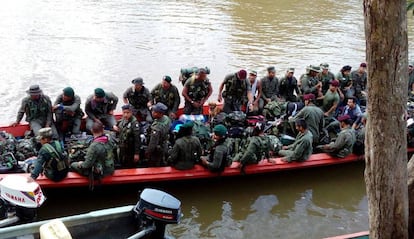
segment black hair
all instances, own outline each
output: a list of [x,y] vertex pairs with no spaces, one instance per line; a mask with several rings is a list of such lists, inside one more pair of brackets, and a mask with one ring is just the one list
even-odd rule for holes
[[297,119],[295,122],[296,125],[301,127],[305,129],[307,129],[307,124],[305,120],[303,119]]

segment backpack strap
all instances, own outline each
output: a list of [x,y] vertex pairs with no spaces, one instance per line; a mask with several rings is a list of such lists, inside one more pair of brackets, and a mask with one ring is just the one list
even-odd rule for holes
[[[57,153],[59,152],[49,143],[47,143],[43,145],[44,148],[45,146],[45,148],[49,153],[54,155],[56,159],[61,160],[62,160],[62,157],[61,153]],[[56,148],[58,148],[59,151],[62,151],[62,148],[60,144],[58,143],[56,143],[54,144]]]

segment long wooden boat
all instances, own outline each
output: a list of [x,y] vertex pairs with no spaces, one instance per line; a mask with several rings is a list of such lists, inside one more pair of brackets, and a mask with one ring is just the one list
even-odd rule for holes
[[361,232],[350,234],[345,235],[330,237],[324,239],[368,239],[369,237],[369,231],[363,231],[365,232]]
[[[136,183],[155,182],[178,180],[185,180],[206,178],[219,177],[217,176],[226,177],[240,175],[239,162],[233,162],[231,166],[226,168],[223,172],[219,174],[211,172],[200,165],[196,165],[193,169],[180,171],[170,167],[148,168],[117,169],[113,175],[106,177],[99,182],[104,185]],[[259,174],[290,170],[318,167],[348,163],[363,160],[364,156],[350,155],[341,159],[331,157],[329,154],[323,153],[313,154],[306,162],[297,162],[287,163],[282,161],[281,158],[272,158],[275,162],[271,163],[266,160],[261,161],[256,165],[248,165],[245,169],[245,174]],[[66,187],[89,186],[88,178],[82,176],[71,171],[63,181],[57,183],[50,180],[41,175],[36,181],[44,188],[57,188]],[[10,133],[15,136],[22,136],[30,127],[26,124],[22,124],[15,127],[6,126],[0,127],[0,131],[5,131]],[[208,106],[204,106],[204,114],[208,116]],[[0,174],[1,179],[8,174]],[[117,118],[121,117],[118,113]],[[414,148],[408,151],[414,151]]]

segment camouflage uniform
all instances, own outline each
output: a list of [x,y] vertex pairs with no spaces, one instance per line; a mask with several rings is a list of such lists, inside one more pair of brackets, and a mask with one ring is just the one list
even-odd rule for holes
[[137,116],[139,120],[144,120],[148,122],[152,122],[152,119],[151,114],[147,106],[148,102],[152,102],[152,96],[149,91],[148,89],[143,86],[142,87],[140,91],[137,91],[133,85],[132,87],[130,87],[124,92],[123,97],[124,99],[128,99],[129,104],[131,104],[137,112]]
[[109,141],[108,137],[105,135],[99,136],[101,137],[96,137],[89,147],[88,147],[85,159],[80,165],[79,162],[73,162],[70,167],[76,172],[80,174],[85,176],[89,176],[92,172],[102,177],[113,174],[114,170],[114,160],[113,147]]
[[352,85],[352,87],[348,89],[345,89],[345,87],[347,87],[354,83],[352,77],[351,79],[351,74],[347,75],[342,74],[342,72],[339,72],[337,75],[336,79],[340,82],[340,88],[344,95],[344,97],[349,98],[355,96],[355,88],[354,90],[355,85]]
[[367,73],[365,72],[361,75],[359,71],[357,70],[351,72],[351,76],[353,84],[353,87],[355,91],[355,95],[358,100],[360,104],[365,105],[366,103],[366,97],[361,92],[366,90],[367,78]]
[[249,79],[240,80],[237,75],[237,73],[233,74],[230,74],[226,76],[223,82],[225,86],[225,90],[222,94],[224,101],[223,112],[230,113],[234,111],[241,111],[241,106],[247,102],[247,91],[251,91],[251,87]]
[[90,95],[87,99],[85,105],[85,112],[88,117],[86,123],[86,129],[91,130],[93,124],[95,119],[101,120],[103,124],[107,127],[111,129],[116,123],[115,117],[108,112],[115,110],[118,102],[118,97],[114,95],[114,94],[110,92],[106,92],[105,98],[103,102],[98,102],[94,100],[94,95]]
[[57,127],[61,133],[62,130],[63,122],[68,122],[71,127],[70,131],[74,134],[79,134],[80,130],[81,120],[84,114],[83,113],[82,109],[80,108],[81,100],[79,96],[77,95],[74,96],[71,101],[63,101],[63,94],[62,94],[57,97],[57,98],[54,103],[55,106],[60,104],[62,106],[55,110],[55,115]]
[[341,130],[336,140],[327,145],[327,149],[323,148],[322,149],[322,150],[331,154],[335,157],[343,158],[352,153],[354,142],[355,144],[356,138],[355,132],[351,127],[347,127],[347,128]]
[[149,129],[150,131],[148,135],[149,136],[148,145],[146,152],[146,155],[149,155],[149,159],[148,166],[153,167],[160,167],[163,162],[165,156],[168,150],[168,145],[169,131],[171,126],[171,122],[168,116],[163,115],[161,119],[155,119],[150,128]]
[[307,94],[311,93],[315,95],[315,97],[318,97],[318,88],[315,86],[319,83],[319,79],[317,77],[313,77],[312,78],[311,73],[304,75],[302,79],[301,80],[301,88],[302,94]]
[[64,151],[62,145],[57,141],[52,141],[49,143],[45,143],[39,151],[37,159],[34,162],[34,168],[31,174],[31,178],[36,179],[40,173],[44,172],[45,176],[51,180],[56,182],[63,180],[67,176],[68,170],[68,166],[66,156],[64,155]]
[[294,143],[288,146],[289,147],[285,150],[280,150],[278,154],[284,157],[285,157],[286,161],[290,162],[293,161],[304,161],[308,159],[312,153],[313,149],[312,144],[313,138],[312,133],[308,130],[307,130],[303,133],[299,133],[296,138]]
[[171,113],[176,113],[178,109],[180,102],[180,98],[178,90],[176,86],[172,85],[167,89],[162,88],[162,83],[161,83],[157,85],[156,85],[151,92],[152,97],[154,102],[153,101],[154,104],[160,102],[164,104],[168,107],[168,109],[167,116]]
[[290,102],[295,102],[297,101],[297,97],[294,94],[295,91],[298,96],[300,93],[300,91],[298,86],[298,82],[295,76],[290,77],[292,78],[284,77],[280,80],[279,89],[279,93],[281,97]]
[[169,154],[168,162],[172,164],[173,167],[179,170],[185,170],[193,168],[196,162],[198,162],[202,153],[202,150],[200,141],[197,137],[193,136],[185,136],[176,140],[174,145],[172,149]]
[[208,157],[208,162],[207,167],[210,171],[215,172],[219,172],[225,168],[223,167],[226,163],[228,155],[228,148],[226,144],[225,145],[226,138],[223,138],[217,141],[216,141],[212,148],[210,149],[210,153]]
[[247,143],[247,147],[245,151],[240,159],[240,164],[243,165],[252,164],[256,164],[264,158],[269,158],[270,144],[271,146],[270,139],[265,135],[260,135],[258,136],[253,136],[249,138]]
[[[202,81],[198,80],[196,80],[196,76],[194,75],[189,79],[187,80],[184,86],[188,91],[188,95],[191,100],[195,102],[198,102],[204,99],[209,95],[210,91],[211,84],[208,79]],[[203,112],[203,108],[202,106],[198,108],[194,107],[191,101],[185,100],[184,110],[184,114],[202,114]]]
[[312,133],[313,139],[313,145],[317,145],[319,143],[320,133],[324,126],[324,113],[320,108],[315,106],[316,105],[311,104],[311,105],[306,106],[296,115],[294,117],[291,121],[291,122],[295,122],[296,120],[301,118],[305,120],[307,124],[308,128],[308,130]]
[[332,72],[328,71],[327,74],[325,74],[322,72],[319,73],[317,77],[318,77],[319,81],[323,82],[322,83],[322,93],[325,94],[329,89],[330,82],[333,80],[335,80],[335,76]]
[[140,154],[141,144],[140,131],[140,127],[139,123],[133,115],[129,120],[122,119],[116,124],[119,128],[119,158],[120,162],[123,167],[136,167],[136,163],[134,161],[134,155]]
[[53,122],[52,107],[50,98],[47,96],[42,94],[38,100],[34,100],[29,96],[25,97],[22,101],[22,103],[17,116],[16,122],[20,122],[26,113],[26,121],[29,122],[30,127],[33,131],[36,137],[39,130],[47,125],[52,128],[54,138],[57,138],[57,132]]

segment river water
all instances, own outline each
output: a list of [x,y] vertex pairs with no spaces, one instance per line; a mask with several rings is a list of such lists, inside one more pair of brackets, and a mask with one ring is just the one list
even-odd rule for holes
[[[84,101],[94,88],[101,87],[121,97],[133,78],[140,76],[144,78],[145,86],[151,88],[161,81],[163,74],[172,76],[176,85],[181,89],[178,77],[180,67],[207,66],[211,69],[210,79],[214,90],[211,100],[216,100],[218,86],[226,74],[234,72],[242,68],[257,70],[262,78],[268,65],[275,65],[278,76],[282,76],[288,67],[296,67],[296,77],[304,72],[307,65],[328,62],[333,72],[338,72],[341,66],[348,64],[356,68],[365,58],[365,48],[362,0],[337,1],[333,0],[277,0],[231,0],[227,1],[211,0],[142,0],[138,1],[120,0],[74,0],[70,1],[56,0],[3,0],[0,4],[0,92],[1,125],[14,121],[20,101],[31,84],[39,84],[45,93],[54,100],[64,87],[71,85]],[[367,206],[363,181],[363,164],[353,164],[344,166],[290,172],[261,176],[186,183],[151,185],[172,193],[183,201],[184,217],[181,225],[169,227],[169,231],[178,238],[314,238],[368,229]],[[70,190],[50,191],[48,201],[40,213],[43,218],[66,215],[119,205],[135,203],[138,189],[148,185],[115,187],[109,190],[98,190],[92,194],[81,190]],[[411,14],[408,18],[409,28],[409,51],[412,62],[414,50],[414,18]]]

